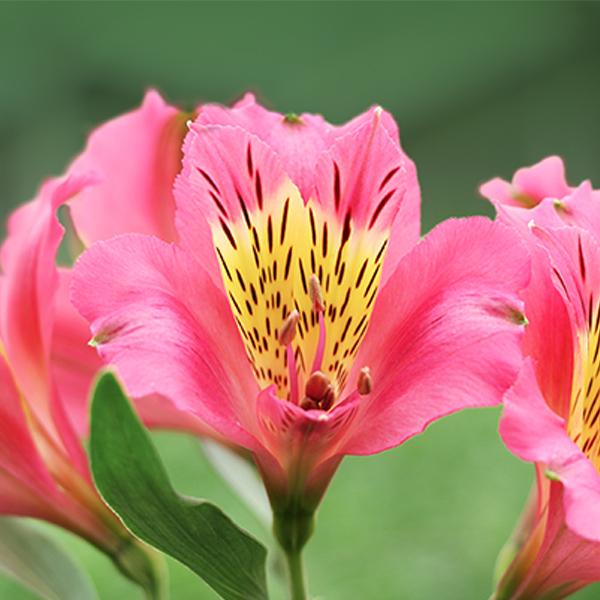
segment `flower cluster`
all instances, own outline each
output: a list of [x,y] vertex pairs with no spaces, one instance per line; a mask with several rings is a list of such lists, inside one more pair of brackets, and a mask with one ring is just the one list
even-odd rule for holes
[[[104,364],[114,368],[145,424],[209,437],[253,459],[270,498],[275,536],[288,559],[293,600],[306,598],[298,555],[312,533],[314,514],[343,456],[377,453],[399,445],[438,418],[463,408],[505,403],[500,432],[509,450],[536,465],[537,487],[509,549],[510,557],[494,599],[562,598],[600,577],[600,420],[600,211],[600,194],[587,183],[570,189],[558,157],[517,173],[512,184],[495,179],[480,189],[498,208],[495,222],[479,217],[444,222],[420,240],[420,193],[414,165],[401,148],[397,126],[389,113],[376,106],[342,126],[332,126],[317,114],[284,115],[266,110],[249,94],[231,108],[207,104],[187,114],[165,104],[157,93],[149,91],[141,107],[98,128],[63,178],[46,181],[36,199],[13,213],[1,252],[0,307],[0,514],[41,517],[81,535],[112,556],[119,567],[149,591],[154,585],[151,561],[138,558],[145,552],[95,492],[81,439],[89,433],[88,403],[93,381]],[[73,258],[67,266],[56,266],[60,241]],[[57,215],[66,208],[67,236]]]

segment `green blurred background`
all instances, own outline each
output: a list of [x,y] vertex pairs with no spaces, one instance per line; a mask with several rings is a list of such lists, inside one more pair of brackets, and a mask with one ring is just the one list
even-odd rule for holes
[[[423,231],[450,216],[492,213],[476,192],[478,185],[497,174],[509,179],[516,169],[557,153],[564,158],[571,185],[588,178],[600,188],[600,4],[593,2],[465,2],[209,2],[1,2],[0,7],[0,200],[3,219],[14,206],[33,197],[42,177],[61,173],[94,126],[139,104],[147,87],[158,88],[170,102],[189,107],[203,101],[231,102],[250,89],[269,106],[281,112],[318,112],[334,123],[343,123],[376,102],[392,112],[399,122],[404,150],[416,161],[423,194]],[[488,599],[495,557],[514,525],[534,475],[531,468],[507,453],[496,433],[499,410],[461,412],[432,425],[425,433],[397,449],[374,457],[345,459],[320,509],[317,531],[305,554],[312,595],[327,600]],[[243,526],[267,542],[269,535],[216,477],[192,439],[159,433],[156,438],[180,492],[215,500]],[[114,575],[111,565],[92,549],[62,532],[55,532],[90,570],[103,600],[138,598],[137,591]],[[209,599],[217,597],[184,568],[170,562],[173,600]],[[0,575],[0,600],[34,598]],[[598,598],[599,584],[575,595],[578,600]]]

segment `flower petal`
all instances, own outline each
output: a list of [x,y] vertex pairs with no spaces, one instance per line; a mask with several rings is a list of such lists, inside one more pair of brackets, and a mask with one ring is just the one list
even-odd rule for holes
[[58,288],[58,274],[54,263],[58,246],[64,233],[55,213],[58,206],[88,186],[98,182],[98,173],[88,172],[48,181],[41,187],[39,197],[14,212],[9,221],[9,236],[2,248],[2,264],[5,274],[1,289],[0,306],[0,333],[6,352],[20,389],[28,404],[55,443],[63,447],[76,469],[85,477],[89,477],[87,458],[76,436],[50,371],[50,352],[54,322],[54,298]]
[[382,124],[383,110],[377,106],[370,113],[370,119],[357,130],[337,139],[329,151],[321,156],[316,166],[315,177],[315,187],[312,197],[328,215],[337,215],[338,221],[342,224],[349,214],[358,227],[378,231],[388,231],[396,215],[407,188],[406,158],[400,149],[398,144],[393,141]]
[[319,115],[303,114],[299,116],[285,116],[279,113],[270,111],[257,104],[252,94],[248,94],[231,109],[219,105],[211,104],[202,107],[197,123],[205,125],[237,126],[256,136],[268,145],[275,152],[293,183],[297,186],[304,201],[308,201],[313,184],[314,169],[318,156],[330,146],[333,140],[333,133],[337,128],[330,125]]
[[363,399],[356,427],[349,436],[344,451],[354,454],[369,454],[395,446],[424,429],[431,421],[461,408],[497,404],[517,373],[521,362],[520,338],[522,334],[519,292],[529,280],[529,260],[527,250],[514,231],[483,218],[446,221],[434,229],[425,240],[402,260],[394,274],[380,292],[363,345],[357,357],[349,385],[354,385],[360,368],[367,366],[371,369],[374,391]]
[[175,205],[172,190],[176,174],[180,170],[181,146],[185,132],[185,121],[189,116],[166,104],[157,92],[149,90],[141,107],[101,126],[90,135],[86,149],[71,165],[69,173],[77,173],[92,168],[101,171],[104,179],[100,185],[87,189],[71,203],[71,214],[78,233],[86,245],[122,233],[145,233],[155,235],[167,241],[177,240],[174,222]]
[[155,238],[138,235],[125,235],[95,245],[83,254],[75,267],[72,300],[82,315],[90,321],[100,355],[106,363],[115,363],[132,397],[141,397],[156,393],[166,396],[178,409],[192,412],[234,442],[252,448],[257,444],[247,430],[252,430],[255,419],[252,405],[258,389],[252,373],[226,297],[212,282],[209,275],[176,246],[166,244]]
[[[0,346],[0,387],[1,391],[0,406],[0,472],[4,474],[4,478],[9,480],[9,474],[13,478],[20,481],[23,487],[31,488],[42,497],[56,492],[56,487],[45,466],[33,441],[26,419],[20,394],[15,382],[14,377]],[[0,497],[4,496],[4,489],[0,487]],[[14,483],[9,490],[15,487]]]
[[544,462],[551,473],[560,479],[564,487],[564,502],[567,526],[583,538],[600,542],[600,477],[592,464],[567,434],[564,420],[550,410],[541,394],[537,385],[533,364],[529,359],[522,370],[516,383],[505,395],[503,416],[500,425],[500,433],[507,447],[523,460],[531,462]]
[[546,198],[560,199],[569,194],[570,189],[566,182],[563,160],[556,156],[551,156],[531,167],[524,168],[517,171],[514,176],[511,184],[498,178],[492,180],[482,185],[479,191],[486,198],[510,206],[532,208]]
[[89,425],[89,399],[92,382],[102,364],[97,352],[88,343],[90,337],[89,326],[70,302],[71,270],[59,269],[59,285],[55,298],[55,311],[50,358],[52,372],[69,416],[79,436],[87,436]]
[[[203,125],[237,126],[256,136],[272,148],[282,163],[285,171],[300,191],[302,197],[306,203],[310,197],[314,182],[314,171],[319,156],[330,148],[335,140],[357,130],[371,119],[372,108],[342,126],[334,126],[326,122],[322,116],[305,113],[298,115],[285,115],[268,110],[256,103],[253,95],[249,93],[231,109],[215,104],[209,104],[202,107],[197,122]],[[393,118],[384,111],[381,124],[399,147],[397,127]]]

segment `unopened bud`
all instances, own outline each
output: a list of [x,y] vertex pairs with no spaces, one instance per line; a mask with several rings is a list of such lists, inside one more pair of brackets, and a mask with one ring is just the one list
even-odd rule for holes
[[357,383],[357,390],[360,395],[369,395],[373,390],[373,381],[371,376],[369,367],[363,367],[360,371],[358,376]]
[[309,292],[311,301],[313,306],[313,310],[318,313],[325,311],[325,306],[320,283],[318,277],[313,273],[309,278]]
[[288,346],[293,340],[295,336],[297,327],[299,320],[299,314],[297,310],[293,310],[288,316],[279,331],[278,339],[279,343],[283,346]]
[[316,371],[311,374],[306,383],[305,388],[305,392],[306,396],[318,402],[323,399],[327,391],[330,382],[326,375],[325,375],[320,371]]

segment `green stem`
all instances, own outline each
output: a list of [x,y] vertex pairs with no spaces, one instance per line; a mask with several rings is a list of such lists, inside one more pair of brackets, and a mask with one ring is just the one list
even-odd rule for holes
[[286,553],[290,580],[291,600],[307,600],[305,577],[301,552],[300,551]]
[[302,558],[302,549],[310,537],[314,527],[314,513],[301,510],[296,505],[290,505],[283,512],[274,512],[273,528],[274,534],[286,556],[290,583],[291,600],[307,600],[305,577]]

